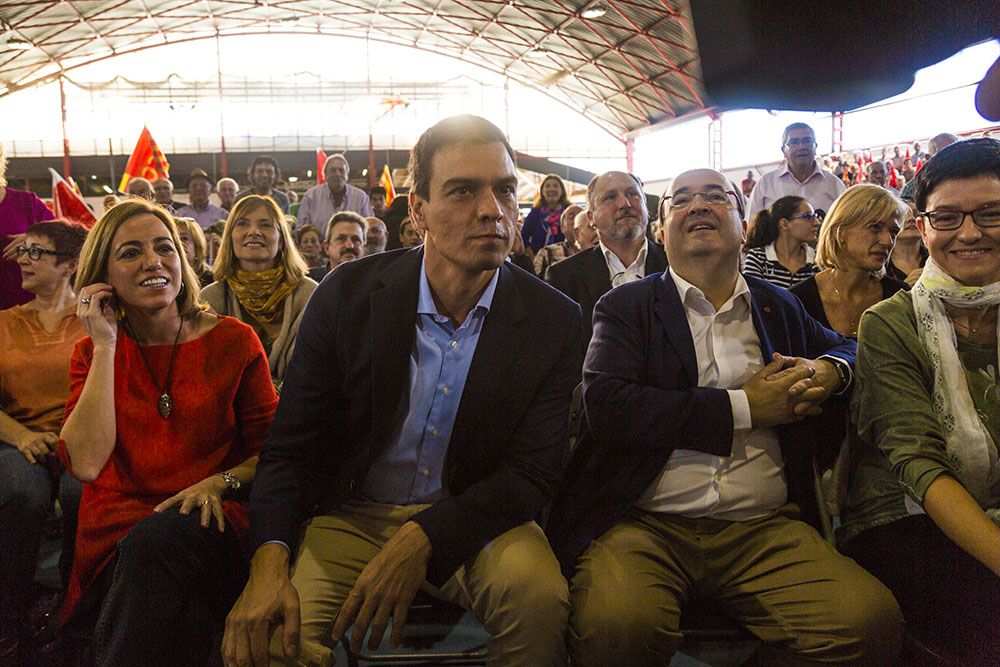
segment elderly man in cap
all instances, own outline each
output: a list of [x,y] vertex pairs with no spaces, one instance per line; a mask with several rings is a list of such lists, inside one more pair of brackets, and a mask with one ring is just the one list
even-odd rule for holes
[[190,203],[180,207],[177,211],[178,217],[188,217],[194,219],[204,231],[219,219],[224,220],[229,216],[227,211],[211,203],[209,199],[213,189],[213,180],[203,169],[195,168],[187,179],[186,186],[189,196]]

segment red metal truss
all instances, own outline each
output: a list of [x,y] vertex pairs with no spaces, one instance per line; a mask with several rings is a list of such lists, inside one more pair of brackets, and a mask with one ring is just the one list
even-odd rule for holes
[[[532,87],[566,104],[618,138],[655,124],[706,109],[688,0],[10,0],[0,3],[0,97],[54,79],[73,69],[122,55],[165,45],[239,35],[317,34],[364,39],[416,48],[463,60]],[[583,10],[602,5],[605,15],[584,19]]]

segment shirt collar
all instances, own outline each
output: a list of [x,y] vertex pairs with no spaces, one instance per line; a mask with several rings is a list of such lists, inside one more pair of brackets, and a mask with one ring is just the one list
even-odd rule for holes
[[[765,255],[767,260],[773,262],[779,261],[776,253],[775,242],[772,242],[765,247]],[[814,263],[816,252],[812,246],[806,244],[806,263]]]
[[[674,272],[672,267],[668,267],[667,271],[674,283],[678,291],[682,304],[687,304],[687,298],[690,293],[702,299],[706,298],[703,291],[698,287],[687,281]],[[742,274],[738,273],[733,293],[727,301],[728,304],[737,300],[744,300],[749,307],[751,300],[751,296],[748,285],[745,280]],[[727,309],[725,305],[720,311]]]
[[[605,259],[609,267],[615,264],[620,265],[626,270],[630,267],[624,267],[623,262],[619,259],[615,253],[599,240],[598,244]],[[633,263],[634,266],[644,266],[646,261],[649,239],[645,239],[643,244],[638,253],[636,259]]]
[[[426,257],[421,263],[417,311],[417,315],[429,315],[436,318],[446,317],[439,313],[433,298],[427,277],[425,265]],[[489,312],[499,279],[499,269],[497,269],[481,295],[477,303],[470,312],[470,316],[481,312],[484,316]]]
[[[778,173],[779,178],[783,178],[787,175],[796,180],[798,180],[791,171],[787,159],[783,161]],[[808,182],[817,176],[817,174],[822,175],[822,171],[818,163],[815,159],[813,163],[814,169],[805,182]]]

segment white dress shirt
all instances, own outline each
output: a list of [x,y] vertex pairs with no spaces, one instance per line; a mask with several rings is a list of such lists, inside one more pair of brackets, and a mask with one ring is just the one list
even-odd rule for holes
[[[638,508],[649,511],[736,521],[743,521],[768,515],[786,503],[787,488],[783,475],[783,460],[775,430],[768,427],[753,427],[748,399],[741,387],[750,377],[764,366],[759,338],[753,325],[750,292],[742,275],[738,275],[734,293],[717,312],[701,290],[668,269],[668,273],[677,287],[691,332],[697,359],[699,387],[727,388],[732,407],[734,427],[732,451],[730,457],[720,457],[693,450],[675,449],[660,474],[635,503]],[[664,437],[669,437],[669,425],[664,425]]]
[[804,182],[800,182],[789,169],[786,161],[777,169],[762,176],[752,192],[749,204],[747,221],[752,221],[757,212],[771,207],[775,201],[785,196],[795,195],[806,199],[814,208],[828,212],[832,203],[846,188],[845,183],[831,172],[821,169],[817,162],[812,173]]
[[649,241],[645,240],[635,260],[627,268],[613,251],[599,241],[600,249],[607,263],[612,288],[643,278],[645,274],[645,266]]

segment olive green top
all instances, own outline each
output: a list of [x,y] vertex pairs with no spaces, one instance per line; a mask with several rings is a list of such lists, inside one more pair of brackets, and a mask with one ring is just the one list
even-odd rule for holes
[[[861,318],[852,405],[852,419],[856,433],[850,444],[851,460],[850,487],[842,513],[843,522],[837,533],[838,542],[845,543],[864,530],[909,516],[905,498],[911,497],[911,507],[921,506],[928,487],[940,474],[950,474],[960,481],[951,464],[939,420],[932,406],[933,368],[917,332],[915,316],[910,292],[902,291],[868,309]],[[1000,440],[1000,403],[997,392],[997,345],[979,345],[958,337],[958,352],[976,410],[995,443]]]

